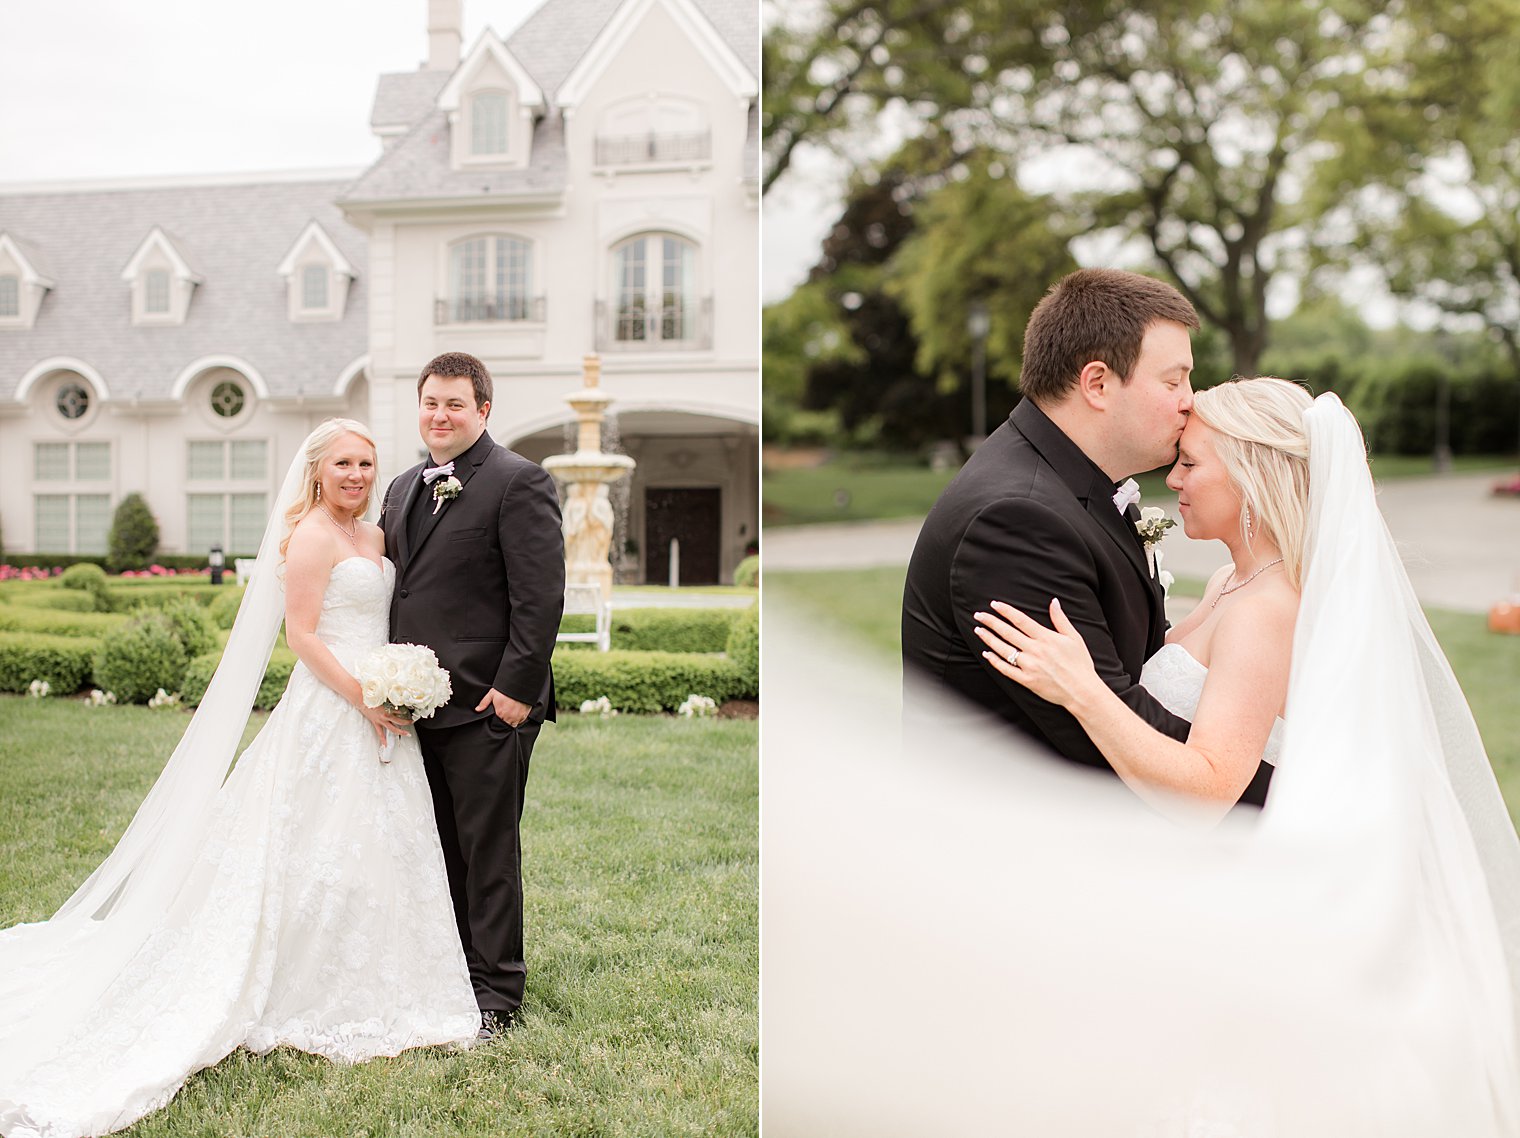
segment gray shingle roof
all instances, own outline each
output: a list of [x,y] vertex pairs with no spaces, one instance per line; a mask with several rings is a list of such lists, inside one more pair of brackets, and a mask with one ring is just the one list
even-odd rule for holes
[[697,7],[705,14],[719,34],[755,78],[760,78],[760,54],[758,5],[750,0],[695,0]]
[[566,159],[560,113],[554,111],[535,125],[529,166],[522,168],[452,170],[450,163],[447,113],[434,110],[385,153],[340,199],[346,204],[416,198],[443,199],[562,192],[566,184]]
[[598,35],[625,0],[546,0],[506,41],[510,52],[529,72],[548,98],[553,100],[559,88]]
[[409,127],[433,109],[437,96],[449,78],[449,72],[420,70],[414,72],[383,74],[379,77],[370,120],[371,127],[376,129],[402,127]]
[[[21,378],[35,365],[56,355],[78,358],[100,373],[114,398],[166,398],[181,370],[204,356],[229,355],[245,360],[265,378],[273,395],[328,393],[344,370],[367,349],[367,245],[365,236],[346,222],[333,202],[347,183],[328,180],[234,185],[165,185],[157,188],[0,194],[0,229],[39,253],[55,286],[45,297],[33,329],[0,329],[0,400],[11,399]],[[292,323],[287,316],[287,284],[275,271],[294,241],[315,218],[359,273],[349,290],[344,318],[333,323]],[[178,326],[136,327],[131,323],[129,286],[119,278],[130,257],[155,225],[162,226],[204,280],[195,290],[185,324]]]

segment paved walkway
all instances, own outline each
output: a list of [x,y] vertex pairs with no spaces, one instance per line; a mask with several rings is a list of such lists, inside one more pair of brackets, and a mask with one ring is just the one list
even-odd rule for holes
[[[1520,499],[1494,497],[1488,492],[1497,474],[1452,475],[1392,480],[1380,486],[1379,504],[1400,549],[1415,592],[1425,604],[1459,611],[1486,612],[1495,601],[1520,592]],[[922,519],[766,529],[763,538],[763,568],[772,571],[907,565]],[[1164,541],[1165,567],[1180,576],[1205,578],[1226,561],[1226,551],[1221,543],[1190,541],[1178,527]],[[1174,503],[1164,503],[1175,516]]]

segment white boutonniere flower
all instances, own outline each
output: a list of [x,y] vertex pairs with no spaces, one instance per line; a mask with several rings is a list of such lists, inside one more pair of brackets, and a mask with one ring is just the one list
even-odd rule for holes
[[435,516],[444,502],[455,498],[462,492],[462,483],[455,477],[451,475],[436,482],[432,493],[435,504],[433,512]]
[[1167,516],[1164,510],[1158,507],[1149,506],[1140,508],[1141,517],[1135,524],[1136,530],[1143,542],[1150,571],[1153,576],[1157,575],[1161,552],[1156,548],[1166,535],[1167,531],[1177,524],[1175,520]]

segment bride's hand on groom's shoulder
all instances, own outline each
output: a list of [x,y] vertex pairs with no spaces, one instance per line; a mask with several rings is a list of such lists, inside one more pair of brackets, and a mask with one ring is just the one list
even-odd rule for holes
[[989,605],[996,613],[983,611],[973,615],[981,626],[974,631],[988,647],[982,654],[994,669],[1047,701],[1068,707],[1099,689],[1108,690],[1098,676],[1084,640],[1062,610],[1058,599],[1051,599],[1050,611],[1052,630],[1006,602],[994,601]]

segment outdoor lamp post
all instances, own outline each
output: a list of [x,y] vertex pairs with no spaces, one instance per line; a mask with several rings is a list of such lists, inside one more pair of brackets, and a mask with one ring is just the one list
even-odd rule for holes
[[224,552],[220,545],[213,545],[210,550],[208,559],[210,570],[211,585],[221,585],[225,563]]
[[973,445],[977,445],[987,437],[986,387],[985,376],[985,346],[990,327],[990,319],[985,302],[978,300],[971,303],[967,320],[967,330],[973,341],[972,404],[972,431]]

